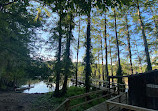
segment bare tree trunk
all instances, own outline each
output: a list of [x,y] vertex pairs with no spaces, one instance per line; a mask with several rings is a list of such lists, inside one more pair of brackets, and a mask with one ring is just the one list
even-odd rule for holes
[[99,63],[100,59],[100,56],[99,55],[100,55],[98,51],[98,67],[99,78],[100,80],[100,61]]
[[[86,68],[85,66],[86,70],[85,68],[86,76],[85,81],[86,91],[87,92],[89,92],[90,88],[90,82],[91,68],[90,63],[91,57],[90,53],[91,55],[91,45],[90,30],[90,22],[91,22],[90,18],[91,20],[90,15],[90,11],[88,14],[88,18],[87,31],[86,46],[86,59],[85,57],[86,63]],[[91,7],[91,2],[90,5]]]
[[70,13],[70,17],[69,30],[69,34],[67,38],[66,45],[66,50],[65,54],[66,58],[65,61],[66,65],[64,65],[64,70],[65,68],[64,73],[64,77],[65,75],[64,79],[64,83],[62,89],[62,95],[66,94],[67,86],[68,76],[70,73],[70,66],[71,68],[70,64],[71,65],[70,50],[70,42],[72,38],[72,13]]
[[108,58],[107,45],[107,36],[106,29],[107,31],[106,27],[107,23],[106,16],[105,14],[105,39],[104,37],[105,41],[105,58],[106,62],[105,69],[107,80],[108,81],[110,82],[110,80],[108,76],[109,76],[108,67]]
[[55,68],[57,68],[56,71],[57,69],[56,76],[56,84],[54,96],[59,97],[60,96],[59,91],[59,86],[60,76],[61,70],[60,66],[61,58],[61,44],[62,36],[61,29],[62,31],[61,26],[62,17],[61,19],[61,13],[60,11],[60,15],[59,26],[59,35],[58,44],[58,48],[57,61],[57,66],[59,66]]
[[103,45],[102,40],[102,35],[101,38],[101,42],[100,40],[101,46],[101,52],[102,64],[102,78],[104,81],[104,71],[103,58],[103,52],[102,43]]
[[77,75],[78,71],[78,59],[79,51],[80,39],[80,17],[79,20],[79,30],[78,39],[77,52],[77,57],[76,70],[76,85],[74,86],[77,86],[77,77],[78,73]]
[[112,78],[112,82],[114,82],[113,77],[113,67],[112,62],[114,61],[112,61],[111,48],[111,44],[110,46],[111,42],[109,38],[109,45],[110,53],[111,65],[111,72]]
[[[122,76],[122,70],[120,61],[120,57],[119,44],[118,40],[117,31],[116,18],[116,13],[114,9],[115,24],[115,29],[116,43],[117,49],[118,63],[118,67],[117,74],[118,76]],[[122,83],[122,77],[119,77],[118,79],[118,83]]]
[[150,58],[148,47],[148,45],[146,37],[145,30],[144,31],[145,27],[143,23],[140,11],[139,7],[139,3],[138,0],[137,1],[137,7],[139,19],[141,27],[143,38],[145,50],[146,57],[147,63],[148,64],[147,67],[147,71],[152,70],[152,68]]
[[128,27],[128,22],[127,13],[126,16],[126,25],[127,31],[127,35],[128,49],[130,61],[131,70],[131,74],[133,74],[132,60],[131,48],[130,41],[130,37],[128,28],[129,26]]

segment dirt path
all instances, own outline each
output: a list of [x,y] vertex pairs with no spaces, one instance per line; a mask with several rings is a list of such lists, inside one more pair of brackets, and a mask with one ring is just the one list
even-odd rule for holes
[[21,93],[9,92],[3,93],[5,92],[0,92],[0,111],[32,111],[31,108],[33,102],[37,100],[38,97],[42,96],[42,94],[27,94]]

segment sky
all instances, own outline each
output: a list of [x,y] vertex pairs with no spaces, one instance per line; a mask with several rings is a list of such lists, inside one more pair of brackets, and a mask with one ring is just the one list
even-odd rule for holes
[[[52,12],[48,7],[43,7],[45,8],[50,12],[51,16],[46,18],[44,17],[42,18],[46,20],[48,25],[46,26],[45,24],[43,28],[45,31],[41,30],[35,31],[38,33],[40,33],[36,36],[47,41],[49,41],[49,39],[48,39],[51,35],[49,32],[49,30],[56,26],[55,25],[55,24],[58,20],[58,16],[57,14]],[[138,20],[136,24],[133,24],[133,20],[132,20],[131,16],[128,16],[129,21],[129,25],[131,25],[131,27],[129,28],[131,36],[131,41],[134,41],[132,40],[137,39],[137,43],[142,43],[137,46],[140,53],[141,54],[144,50],[143,44],[142,44],[143,41],[141,37],[142,36],[140,31],[136,33],[132,33],[135,31],[136,26],[140,26]],[[55,54],[55,50],[46,50],[52,45],[48,44],[50,45],[43,43],[39,44],[42,45],[42,49],[41,49],[38,51],[37,52],[38,54],[47,58],[50,60],[50,59],[54,59]],[[76,51],[74,48],[74,46],[77,46],[78,31],[78,27],[75,27],[74,31],[73,29],[73,35],[75,39],[72,43],[71,47],[72,55],[72,61],[75,62],[76,60]],[[46,15],[46,12],[42,9],[40,4],[37,2],[32,1],[31,3],[33,6],[32,8],[36,9],[33,11],[37,13],[37,8],[41,8],[43,15]],[[126,52],[127,54],[127,48],[126,46],[120,47],[121,57],[123,59],[127,59],[127,57],[125,55]],[[85,48],[83,47],[81,47],[79,51],[79,61],[83,61],[83,58],[85,54]],[[151,13],[147,12],[146,12],[142,14],[144,21],[148,21],[149,22],[152,16],[151,17]],[[82,35],[80,36],[86,36],[86,21],[82,22],[81,28],[85,27],[83,30],[84,34],[80,34]],[[138,58],[135,50],[135,46],[132,46],[132,50],[133,60],[137,58]],[[115,34],[113,29],[111,30],[108,29],[107,32],[109,35],[110,36],[114,36],[115,38]],[[114,20],[109,18],[109,16],[107,16],[108,21],[106,22],[114,22]],[[92,45],[94,49],[96,46],[93,39],[92,40]],[[126,44],[127,44],[127,40],[125,39],[119,39],[121,40]],[[78,21],[79,18],[77,16],[74,20],[75,22]],[[104,15],[99,17],[102,19],[104,19]],[[109,10],[109,13],[113,13],[112,10]],[[102,38],[103,36],[104,31],[102,29]],[[85,19],[86,17],[84,16],[81,18]],[[117,49],[113,48],[113,52],[114,51]],[[140,11],[143,11],[143,9],[142,7]],[[94,27],[93,22],[91,26]],[[104,56],[105,55],[105,51],[103,51]],[[148,36],[150,33],[145,34]],[[143,56],[145,54],[143,53],[144,54],[139,56]],[[118,23],[120,23],[119,21],[118,19]],[[106,27],[109,28],[109,27],[110,26]],[[99,29],[99,28],[100,27],[96,28]],[[81,40],[84,41],[84,39]],[[39,45],[38,42],[37,45]],[[118,29],[119,31],[119,26]],[[104,44],[104,39],[103,42]],[[104,50],[104,45],[103,48]],[[136,11],[135,13],[137,13]],[[92,33],[91,35],[93,35]],[[83,38],[85,37],[81,37]],[[82,43],[81,45],[83,45]],[[95,34],[94,35],[95,37]],[[109,42],[108,43],[109,45]],[[105,62],[105,59],[104,60]]]

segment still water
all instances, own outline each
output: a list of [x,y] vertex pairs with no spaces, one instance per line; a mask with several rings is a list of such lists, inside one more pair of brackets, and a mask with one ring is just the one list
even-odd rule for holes
[[[44,93],[51,92],[55,90],[55,84],[52,85],[52,87],[47,86],[47,85],[44,81],[40,81],[40,82],[33,84],[30,85],[34,87],[33,88],[27,89],[22,92],[24,93]],[[29,85],[24,85],[21,87],[26,87]]]
[[[44,93],[51,92],[55,91],[55,84],[53,83],[51,88],[49,84],[49,86],[43,81],[39,81],[39,82],[32,84],[31,83],[31,87],[32,87],[34,88],[27,89],[22,92],[25,93]],[[68,87],[72,86],[74,84],[70,81],[68,81]],[[28,87],[28,85],[23,85],[20,87]],[[62,88],[61,86],[60,89]]]

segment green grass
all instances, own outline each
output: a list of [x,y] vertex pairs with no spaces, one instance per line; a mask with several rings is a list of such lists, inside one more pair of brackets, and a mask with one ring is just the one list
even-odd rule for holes
[[[66,94],[63,96],[59,98],[52,97],[52,93],[48,93],[43,95],[43,96],[38,99],[38,101],[34,102],[33,107],[32,106],[33,111],[49,111],[50,109],[54,109],[69,97],[78,95],[83,94],[85,93],[85,89],[82,87],[78,87],[72,86],[67,89],[67,94]],[[102,102],[106,100],[102,98],[98,100],[96,100],[88,104],[77,107],[71,110],[74,111],[82,111],[86,109]],[[70,103],[71,107],[73,105],[79,104],[85,101],[85,98],[81,98],[73,100]],[[97,97],[97,95],[93,94],[95,95],[91,95],[90,98],[92,99]]]

